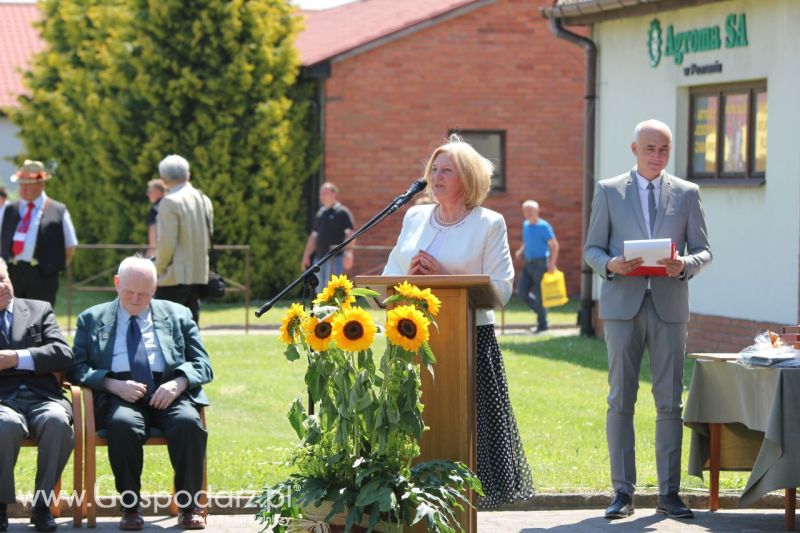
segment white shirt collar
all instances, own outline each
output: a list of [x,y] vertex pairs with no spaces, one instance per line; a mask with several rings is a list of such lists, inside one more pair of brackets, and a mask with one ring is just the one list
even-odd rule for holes
[[663,176],[663,171],[659,176],[652,180],[649,180],[637,172],[636,170],[637,184],[641,191],[646,191],[648,184],[652,182],[653,186],[656,191],[660,190],[661,185]]
[[[126,324],[126,328],[129,320],[132,315],[126,311],[120,300],[118,307],[117,314],[117,319],[118,323]],[[140,322],[145,322],[150,314],[150,306],[148,306],[147,309],[138,315],[136,315]]]
[[[47,196],[43,190],[39,196],[33,200],[34,205],[34,209],[40,209],[43,205],[47,199]],[[20,199],[20,209],[23,216],[27,208],[28,202],[24,200]]]

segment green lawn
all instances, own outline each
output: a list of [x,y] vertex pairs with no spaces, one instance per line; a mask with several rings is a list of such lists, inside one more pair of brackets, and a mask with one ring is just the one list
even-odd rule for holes
[[[290,300],[281,301],[271,310],[258,319],[253,314],[267,300],[255,298],[246,312],[243,302],[225,302],[209,301],[202,304],[200,321],[201,327],[243,327],[247,317],[251,326],[260,327],[269,326],[274,327],[279,325],[291,302]],[[536,325],[535,314],[514,294],[505,309],[496,312],[496,319],[499,325],[504,322],[507,326],[523,325],[528,327]],[[116,294],[112,292],[75,292],[73,295],[70,327],[74,328],[77,316],[81,312],[91,306],[114,298]],[[551,325],[576,325],[580,302],[574,298],[566,305],[551,309],[549,313],[549,321]],[[65,285],[62,281],[55,309],[58,323],[67,328],[67,298]],[[383,312],[374,308],[371,312],[376,320],[383,322]]]
[[[536,486],[540,492],[610,491],[609,465],[605,433],[607,382],[607,357],[604,341],[576,337],[514,336],[501,338],[501,343],[509,382],[511,398]],[[657,491],[654,449],[655,425],[655,410],[650,389],[649,365],[646,358],[641,369],[639,399],[635,416],[638,488]],[[703,489],[708,483],[687,474],[690,432],[687,428],[684,432],[682,489]],[[742,490],[746,483],[748,472],[721,472],[720,488]],[[689,360],[684,371],[684,403],[688,390],[694,361]]]
[[[604,342],[577,337],[508,336],[501,339],[512,401],[536,485],[540,492],[610,491],[605,433],[606,357]],[[216,380],[206,387],[213,405],[206,411],[209,428],[209,487],[213,492],[257,490],[266,482],[277,482],[288,473],[283,463],[295,441],[295,436],[285,416],[291,401],[303,391],[304,362],[288,363],[276,336],[206,335],[204,339],[211,354]],[[645,363],[642,373],[639,404],[636,415],[639,486],[644,490],[657,488],[653,442],[655,411],[649,389],[649,369]],[[171,485],[171,470],[164,447],[149,447],[146,451],[143,485],[146,492],[167,491]],[[17,491],[30,491],[33,480],[35,451],[23,448],[17,470]],[[104,449],[97,460],[102,493],[113,493],[113,481]],[[704,488],[704,481],[687,476],[689,431],[684,435],[683,488]],[[748,473],[723,472],[721,478],[722,489],[742,489]],[[685,386],[689,383],[692,362],[688,362]],[[66,490],[72,486],[69,473],[63,482]]]
[[[541,492],[610,491],[608,460],[604,428],[607,390],[605,345],[602,341],[575,337],[511,336],[500,337],[513,404],[536,487]],[[284,463],[297,439],[285,416],[291,401],[303,391],[304,363],[287,363],[277,336],[206,335],[204,339],[211,355],[216,378],[206,389],[213,403],[206,413],[209,427],[209,489],[214,492],[255,490],[284,478],[289,471]],[[643,489],[657,490],[654,451],[655,411],[649,389],[649,368],[646,361],[642,369],[639,406],[636,412],[638,485]],[[252,315],[265,299],[256,297],[247,313],[242,302],[204,302],[200,327],[243,326],[247,315],[251,325],[277,327],[290,304],[284,300],[258,320]],[[147,447],[142,490],[151,493],[170,489],[172,472],[164,447]],[[504,310],[497,313],[498,324],[535,326],[535,315],[515,294]],[[31,491],[35,467],[35,450],[23,448],[17,467],[17,491]],[[73,293],[71,327],[82,310],[115,297],[114,292],[77,292]],[[573,298],[567,305],[550,310],[549,323],[558,326],[575,325],[579,302]],[[97,458],[100,493],[113,494],[113,480],[104,449]],[[747,473],[722,472],[721,489],[741,490],[747,481]],[[57,319],[62,326],[67,326],[66,283],[62,281],[56,308]],[[683,489],[704,489],[705,483],[683,473]],[[688,461],[689,431],[684,433],[684,472]],[[71,459],[64,480],[64,489],[71,490]],[[380,324],[384,321],[383,311],[370,310]],[[691,360],[685,372],[685,390],[691,377]]]

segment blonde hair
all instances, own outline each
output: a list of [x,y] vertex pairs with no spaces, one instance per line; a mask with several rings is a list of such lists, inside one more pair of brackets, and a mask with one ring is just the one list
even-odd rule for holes
[[428,182],[427,191],[430,196],[435,199],[430,178],[431,170],[434,161],[442,153],[447,153],[452,157],[455,168],[464,190],[463,197],[464,204],[469,210],[481,204],[488,194],[491,186],[491,177],[495,168],[492,162],[477,152],[470,144],[466,142],[457,134],[451,134],[447,142],[434,150],[425,167],[425,177]]

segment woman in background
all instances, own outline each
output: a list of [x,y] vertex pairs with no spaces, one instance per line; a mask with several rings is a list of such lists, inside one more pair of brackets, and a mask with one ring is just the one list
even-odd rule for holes
[[[407,211],[397,243],[390,255],[382,275],[438,275],[457,274],[488,275],[504,306],[511,296],[514,273],[503,215],[480,206],[490,189],[493,164],[457,135],[451,135],[449,141],[436,149],[430,157],[426,166],[427,192],[434,200],[434,204],[414,206]],[[479,509],[487,509],[534,496],[530,469],[526,459],[510,402],[502,357],[494,332],[494,312],[490,309],[478,309],[476,313],[477,337],[477,473],[486,495],[478,500]]]

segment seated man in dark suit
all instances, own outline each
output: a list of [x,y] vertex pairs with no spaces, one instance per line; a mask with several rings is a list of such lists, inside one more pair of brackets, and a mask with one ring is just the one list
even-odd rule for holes
[[72,381],[107,394],[106,422],[109,458],[118,491],[122,496],[123,515],[119,527],[124,530],[140,530],[144,525],[140,504],[141,474],[143,466],[143,447],[152,426],[159,428],[168,441],[168,451],[175,473],[174,483],[180,510],[178,526],[184,529],[205,529],[205,512],[196,505],[202,486],[207,433],[203,427],[196,406],[209,404],[201,385],[211,381],[213,376],[208,355],[201,341],[198,329],[188,308],[168,301],[153,299],[157,285],[156,269],[151,261],[140,257],[129,257],[121,262],[115,281],[118,298],[111,302],[94,306],[79,315],[73,348],[75,360],[70,376]]
[[50,304],[42,301],[15,298],[6,263],[0,258],[0,532],[8,529],[7,506],[16,502],[14,468],[23,438],[33,437],[38,440],[38,452],[34,499],[31,521],[39,532],[55,531],[57,527],[47,503],[73,449],[73,434],[70,404],[62,395],[57,372],[66,372],[71,367],[73,355],[58,326]]

